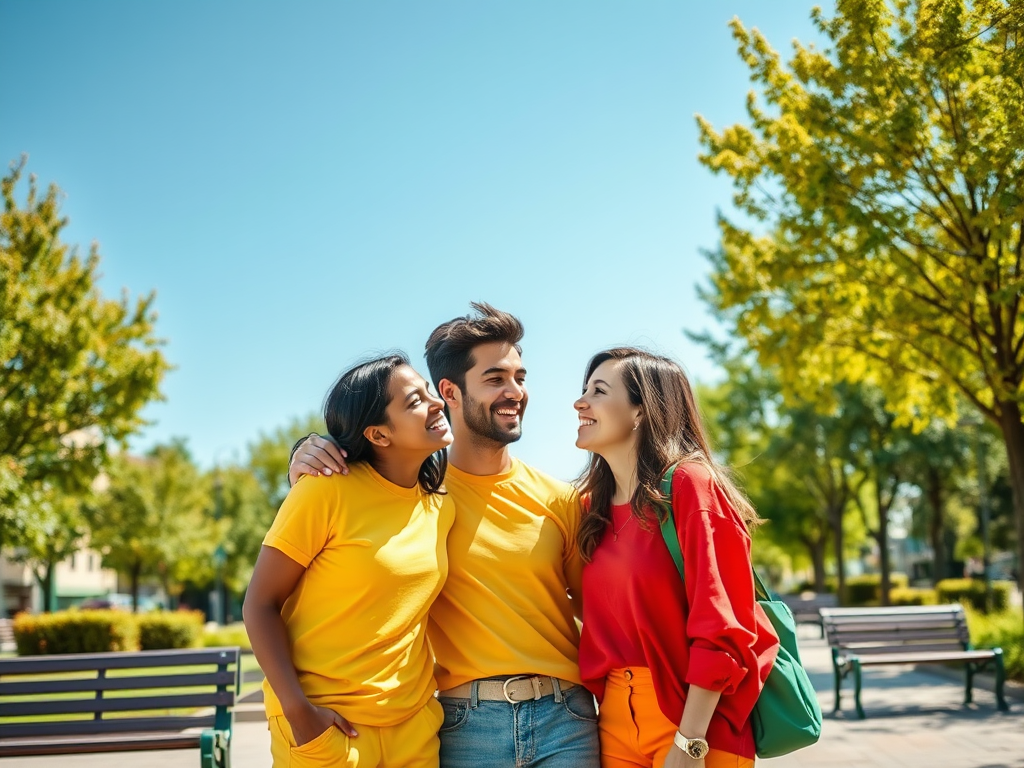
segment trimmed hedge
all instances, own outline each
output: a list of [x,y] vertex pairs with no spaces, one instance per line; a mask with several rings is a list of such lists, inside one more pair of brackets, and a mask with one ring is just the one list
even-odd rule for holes
[[913,588],[895,587],[890,590],[890,604],[894,606],[910,606],[933,605],[938,604],[938,597],[936,589],[920,588]]
[[[845,583],[846,592],[844,605],[855,606],[878,605],[881,603],[881,574],[866,574],[858,576],[850,576]],[[908,585],[908,578],[906,574],[900,573],[890,573],[890,599],[894,590],[899,589],[906,589]]]
[[243,624],[238,623],[231,625],[208,630],[202,635],[202,646],[207,647],[223,647],[238,646],[244,651],[251,651],[251,644]]
[[[985,612],[985,585],[982,579],[959,578],[961,579],[946,579],[937,583],[936,588],[940,602],[945,603],[959,603],[967,605],[978,611]],[[1010,591],[1011,585],[1006,582],[992,582],[992,603],[990,610],[996,613],[1006,611],[1009,606]]]
[[139,630],[140,650],[152,650],[200,647],[204,624],[204,614],[200,611],[188,611],[168,612],[161,611],[141,614],[136,617]]
[[985,614],[967,607],[966,614],[972,642],[974,646],[979,648],[998,647],[1003,648],[1004,666],[1008,677],[1024,683],[1024,618],[1019,608]]
[[87,653],[137,650],[140,629],[132,614],[111,610],[74,610],[55,613],[34,615],[22,613],[14,618],[13,627],[18,655]]

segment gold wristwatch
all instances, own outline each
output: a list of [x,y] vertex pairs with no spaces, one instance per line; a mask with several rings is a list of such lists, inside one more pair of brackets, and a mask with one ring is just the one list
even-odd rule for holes
[[709,750],[708,742],[702,738],[697,738],[689,739],[681,733],[677,731],[674,737],[674,744],[690,757],[697,760],[704,758],[707,754]]

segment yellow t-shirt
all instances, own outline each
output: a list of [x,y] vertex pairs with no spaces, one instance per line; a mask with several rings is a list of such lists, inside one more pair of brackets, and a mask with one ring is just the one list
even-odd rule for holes
[[429,635],[436,660],[435,674],[441,691],[471,680],[501,675],[538,674],[553,676],[579,683],[578,654],[579,636],[566,588],[579,595],[581,566],[574,540],[581,516],[578,495],[573,488],[513,459],[511,470],[501,475],[473,476],[449,465],[445,484],[457,508],[456,520],[448,539],[449,579],[430,612]]
[[[281,611],[291,643],[292,659],[303,691],[313,704],[331,708],[354,723],[375,726],[395,725],[416,713],[435,692],[432,657],[426,639],[426,616],[448,575],[446,541],[456,513],[451,497],[393,485],[366,463],[353,464],[348,475],[303,478],[291,489],[263,543],[284,553],[307,569]],[[265,681],[264,686],[267,715],[282,716],[280,702]]]

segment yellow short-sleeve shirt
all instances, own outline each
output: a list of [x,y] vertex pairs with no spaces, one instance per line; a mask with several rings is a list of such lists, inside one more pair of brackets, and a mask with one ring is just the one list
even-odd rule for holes
[[445,484],[457,507],[456,520],[448,540],[450,577],[430,612],[429,635],[436,659],[436,674],[439,687],[443,691],[471,680],[501,675],[538,674],[553,676],[579,683],[578,654],[579,635],[566,589],[579,593],[581,565],[574,542],[580,519],[579,497],[573,488],[513,459],[510,471],[499,475],[474,476],[449,465]]
[[[394,725],[417,713],[436,690],[431,653],[426,638],[427,613],[440,592],[448,572],[446,541],[456,513],[451,497],[393,485],[366,463],[352,464],[350,474],[302,478],[289,492],[264,542],[307,568],[282,610],[291,645],[293,663],[304,693],[313,704],[333,709],[354,723],[378,726]],[[266,710],[269,716],[283,715],[279,701],[265,681]]]

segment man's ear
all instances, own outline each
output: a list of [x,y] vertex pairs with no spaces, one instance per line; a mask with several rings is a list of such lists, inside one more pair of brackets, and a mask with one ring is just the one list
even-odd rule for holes
[[364,429],[363,436],[372,444],[379,447],[385,447],[389,446],[391,441],[389,432],[386,427],[378,425],[376,426],[370,426]]
[[454,407],[458,407],[460,403],[462,394],[458,386],[449,379],[441,379],[438,385],[438,392],[441,397],[449,408]]

